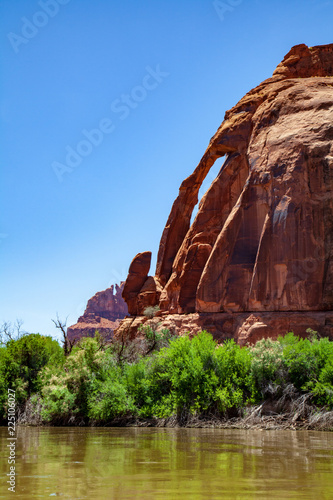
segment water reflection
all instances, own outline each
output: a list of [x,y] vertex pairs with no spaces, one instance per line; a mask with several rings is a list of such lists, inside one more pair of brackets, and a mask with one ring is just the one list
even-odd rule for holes
[[[108,428],[23,428],[19,428],[17,444],[17,470],[18,476],[15,498],[29,499],[59,496],[72,499],[161,499],[267,499],[333,499],[333,433],[297,431],[249,431],[205,429]],[[8,469],[6,450],[7,439],[7,428],[0,428],[1,454],[0,471],[1,475],[0,498],[10,498],[5,479]]]

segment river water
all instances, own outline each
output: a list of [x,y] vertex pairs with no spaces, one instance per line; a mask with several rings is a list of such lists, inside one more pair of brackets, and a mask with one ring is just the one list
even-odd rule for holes
[[0,498],[33,499],[59,497],[71,499],[157,500],[186,499],[196,500],[203,499],[243,500],[254,499],[298,499],[333,500],[333,433],[305,431],[275,431],[203,429],[117,428],[47,428],[19,427],[15,443],[16,463],[15,494],[9,491],[7,482],[9,469],[8,459],[8,430],[0,426],[1,453],[0,458]]

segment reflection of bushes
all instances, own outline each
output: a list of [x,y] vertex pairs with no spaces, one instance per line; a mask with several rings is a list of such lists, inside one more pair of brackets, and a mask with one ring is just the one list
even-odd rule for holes
[[28,400],[29,411],[38,423],[37,412],[44,422],[66,424],[110,423],[116,419],[174,418],[179,424],[185,424],[192,418],[222,418],[240,415],[259,415],[250,410],[250,405],[257,404],[269,406],[276,412],[288,411],[293,421],[308,411],[309,404],[323,406],[327,409],[333,409],[333,343],[326,339],[319,339],[313,334],[310,339],[300,339],[291,333],[274,341],[266,338],[249,347],[241,347],[229,340],[219,346],[209,333],[204,331],[195,336],[172,337],[167,329],[159,331],[156,326],[146,324],[141,327],[142,338],[132,342],[117,341],[107,344],[101,341],[101,337],[83,339],[65,359],[62,353],[61,348],[45,337],[31,335],[15,341],[0,349],[1,400],[4,410],[8,387],[15,388],[21,401]]

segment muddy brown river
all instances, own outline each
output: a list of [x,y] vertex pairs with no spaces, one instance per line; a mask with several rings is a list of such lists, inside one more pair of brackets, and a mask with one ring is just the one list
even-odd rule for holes
[[10,449],[7,428],[0,427],[1,450],[0,469],[1,477],[0,498],[33,499],[58,497],[72,499],[158,500],[185,499],[197,500],[202,499],[244,500],[253,499],[296,499],[333,500],[333,433],[305,431],[250,431],[210,429],[111,428],[45,428],[23,427],[18,429],[15,444],[15,493],[8,491],[9,468],[8,455]]

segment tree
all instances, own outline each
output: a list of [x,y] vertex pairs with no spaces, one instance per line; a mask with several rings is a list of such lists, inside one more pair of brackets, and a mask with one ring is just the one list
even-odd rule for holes
[[15,323],[13,324],[10,322],[4,321],[1,326],[0,329],[0,345],[5,345],[11,340],[17,340],[28,333],[26,331],[22,331],[23,320],[21,319],[16,319]]
[[16,400],[20,403],[24,402],[30,395],[38,391],[40,387],[39,372],[49,361],[54,365],[63,363],[63,352],[58,342],[50,337],[43,336],[37,333],[27,334],[17,339],[12,339],[7,341],[6,345],[0,348],[0,407],[5,403],[7,390],[9,388],[15,390],[16,396]]
[[65,321],[60,320],[58,313],[57,312],[57,316],[56,320],[52,319],[52,321],[54,324],[56,328],[61,330],[63,336],[63,340],[60,341],[63,343],[64,355],[67,356],[71,353],[72,349],[76,343],[77,339],[72,340],[71,342],[68,338],[67,331],[66,327],[68,316],[67,316]]

